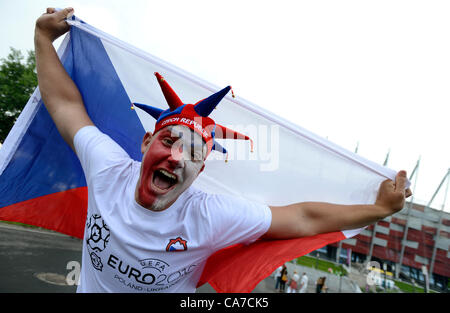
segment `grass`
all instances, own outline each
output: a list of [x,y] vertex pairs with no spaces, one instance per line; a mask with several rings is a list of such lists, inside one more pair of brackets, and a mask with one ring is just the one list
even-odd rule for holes
[[412,292],[420,293],[424,293],[424,289],[420,287],[416,286],[415,287],[407,283],[402,282],[398,281],[394,281],[395,285],[401,290],[406,293],[414,293]]
[[[424,288],[418,286],[414,286],[410,284],[404,282],[398,281],[395,280],[394,282],[397,287],[402,291],[406,293],[423,293],[425,292]],[[436,292],[430,289],[429,288],[429,292],[432,293],[436,293]]]
[[[331,262],[322,260],[307,256],[302,256],[302,257],[296,259],[298,265],[307,266],[305,267],[315,268],[322,271],[327,272],[329,273],[328,269],[331,268],[335,274],[340,272],[344,275],[347,275],[347,271],[344,269],[342,265],[337,265]],[[317,263],[317,268],[316,266]]]

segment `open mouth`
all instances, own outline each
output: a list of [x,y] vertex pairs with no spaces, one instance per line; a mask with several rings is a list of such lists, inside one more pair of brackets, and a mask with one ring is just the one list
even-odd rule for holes
[[153,181],[153,185],[162,191],[166,192],[167,191],[177,184],[178,180],[177,176],[163,169],[159,169],[159,170],[154,171],[153,178],[152,183]]

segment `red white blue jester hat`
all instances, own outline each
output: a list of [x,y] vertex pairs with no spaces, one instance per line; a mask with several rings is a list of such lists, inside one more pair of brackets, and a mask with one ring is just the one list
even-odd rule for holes
[[210,153],[213,150],[227,154],[227,150],[214,140],[217,139],[237,139],[250,140],[253,151],[253,142],[249,137],[226,127],[215,123],[209,116],[219,103],[231,89],[231,86],[228,86],[195,104],[184,104],[167,82],[159,73],[155,73],[155,75],[170,109],[164,110],[144,104],[137,103],[133,103],[133,105],[143,110],[156,119],[155,129],[153,135],[161,129],[170,125],[183,125],[193,130],[201,136],[207,147],[207,153],[206,158]]

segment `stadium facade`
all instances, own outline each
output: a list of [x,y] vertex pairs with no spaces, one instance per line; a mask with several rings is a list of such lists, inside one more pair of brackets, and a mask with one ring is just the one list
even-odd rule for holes
[[355,237],[327,246],[325,250],[328,258],[335,259],[339,263],[347,262],[347,258],[351,255],[351,261],[362,263],[369,261],[377,261],[383,266],[387,266],[387,271],[395,273],[395,277],[409,281],[413,280],[418,283],[424,285],[426,277],[423,273],[424,265],[428,274],[430,287],[443,291],[448,291],[448,286],[450,274],[450,214],[442,210],[438,210],[422,205],[408,202],[403,210],[368,227]]

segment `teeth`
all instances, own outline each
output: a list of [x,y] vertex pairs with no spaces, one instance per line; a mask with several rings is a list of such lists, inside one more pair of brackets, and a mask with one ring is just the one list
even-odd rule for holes
[[161,173],[170,179],[176,180],[177,178],[176,176],[164,170],[160,170],[160,174]]

